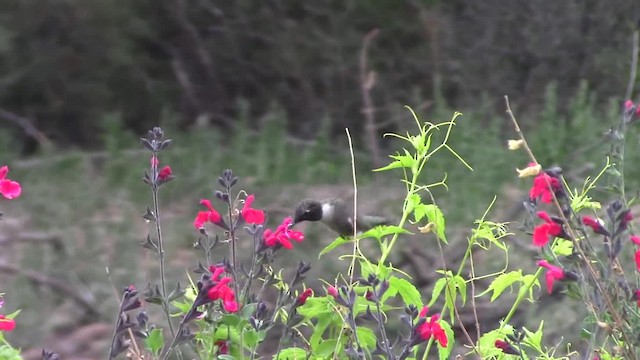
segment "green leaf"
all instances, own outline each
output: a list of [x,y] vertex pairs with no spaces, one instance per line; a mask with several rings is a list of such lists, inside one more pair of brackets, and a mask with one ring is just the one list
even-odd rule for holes
[[[535,274],[528,274],[524,276],[523,275],[522,281],[521,279],[522,284],[529,284],[533,281],[534,286],[530,286],[528,290],[528,299],[533,302],[534,300],[534,289],[536,285],[539,289],[541,287],[540,283]],[[525,290],[524,286],[521,290],[521,291]]]
[[162,329],[157,328],[150,331],[148,337],[144,340],[146,348],[156,357],[159,355],[159,351],[163,348],[164,344],[164,339]]
[[430,301],[428,305],[429,307],[433,306],[433,305],[437,300],[447,283],[447,279],[443,277],[439,279],[438,279],[434,285],[434,287],[432,291],[432,296]]
[[382,226],[377,226],[365,232],[358,237],[358,239],[373,238],[380,239],[385,236],[399,234],[412,234],[407,230],[397,226],[384,225]]
[[467,295],[466,290],[466,282],[464,278],[458,275],[453,277],[453,281],[458,291],[462,298],[463,306],[466,304],[466,299]]
[[252,348],[257,345],[259,340],[258,338],[258,334],[254,329],[250,329],[250,330],[244,332],[243,337],[245,347],[246,346]]
[[218,355],[218,360],[235,360],[235,357],[231,355],[225,354],[221,355]]
[[421,220],[426,216],[430,222],[433,222],[435,226],[436,234],[441,241],[448,243],[445,234],[445,218],[442,212],[437,205],[433,204],[417,204],[414,210],[414,216],[415,222],[419,222]]
[[322,314],[317,317],[317,323],[313,329],[313,333],[309,339],[311,347],[314,353],[314,354],[318,355],[319,350],[318,347],[327,341],[321,338],[325,331],[332,322],[332,318],[334,315],[334,313],[328,313],[326,314]]
[[483,292],[477,296],[481,296],[493,290],[493,293],[491,299],[492,303],[506,288],[513,286],[512,285],[516,282],[522,281],[522,270],[518,270],[499,275],[496,279],[494,279],[488,288]]
[[362,346],[366,349],[371,350],[375,349],[377,338],[375,332],[371,329],[367,327],[361,326],[357,326],[357,336],[360,341]]
[[337,343],[337,339],[328,339],[324,340],[314,349],[313,354],[315,358],[329,358],[335,353]]
[[306,360],[307,358],[307,354],[306,350],[301,348],[294,347],[292,348],[287,348],[282,350],[278,356],[273,360]]
[[374,171],[386,171],[399,168],[410,168],[415,164],[415,160],[411,154],[404,148],[405,155],[390,155],[389,157],[396,160],[383,167],[372,170]]
[[406,305],[413,305],[420,309],[423,307],[423,304],[420,293],[416,287],[412,283],[405,279],[394,277],[389,277],[389,288],[396,290],[403,300]]
[[321,258],[324,254],[328,253],[339,246],[346,244],[352,241],[353,240],[342,237],[338,237],[331,243],[321,250],[318,258]]
[[19,349],[15,349],[7,345],[0,345],[0,360],[22,360]]
[[558,256],[567,256],[572,254],[573,252],[573,244],[571,241],[563,239],[558,238],[554,243],[554,244],[551,249],[554,254]]

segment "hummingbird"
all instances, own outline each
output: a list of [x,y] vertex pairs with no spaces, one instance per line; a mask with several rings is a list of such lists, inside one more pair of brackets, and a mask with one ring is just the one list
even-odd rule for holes
[[[348,206],[343,200],[333,198],[320,201],[312,200],[304,200],[296,207],[293,221],[293,225],[305,221],[320,221],[336,232],[341,236],[346,237],[353,236],[354,232],[354,224],[353,209]],[[357,232],[364,232],[376,226],[389,224],[385,217],[363,215],[359,215],[356,219],[355,224]]]

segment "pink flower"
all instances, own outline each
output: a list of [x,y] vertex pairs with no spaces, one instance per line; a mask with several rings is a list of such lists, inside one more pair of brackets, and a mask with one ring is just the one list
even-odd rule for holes
[[592,228],[595,233],[603,235],[608,236],[610,235],[609,231],[607,231],[599,220],[588,216],[583,216],[582,219],[582,223]]
[[560,181],[556,178],[551,176],[544,172],[542,172],[534,178],[532,187],[530,190],[529,195],[530,199],[534,199],[541,198],[541,201],[545,203],[551,203],[553,199],[553,194],[557,192],[562,189]]
[[629,99],[627,99],[624,104],[625,111],[629,111],[634,105],[633,101]]
[[520,355],[520,352],[507,342],[499,339],[494,342],[495,347],[501,349],[503,353],[513,355]]
[[296,305],[299,306],[303,305],[306,303],[307,299],[313,295],[313,291],[311,288],[307,288],[300,294],[296,300]]
[[537,216],[546,222],[534,228],[533,239],[533,244],[540,247],[544,246],[550,241],[549,236],[558,237],[564,237],[564,231],[562,225],[556,222],[544,211],[537,212]]
[[633,214],[632,214],[630,209],[626,209],[619,217],[620,219],[620,227],[621,231],[627,230],[626,229],[628,225],[633,219]]
[[162,181],[165,181],[171,178],[172,176],[172,170],[169,165],[165,166],[159,171],[158,175],[158,179]]
[[565,279],[565,271],[561,268],[550,264],[545,260],[541,260],[537,262],[537,265],[546,269],[547,270],[545,275],[547,284],[548,293],[551,294],[553,290],[553,285],[556,280],[561,280]]
[[223,220],[221,215],[214,209],[209,199],[202,199],[199,203],[204,206],[209,210],[199,212],[194,220],[193,224],[196,229],[203,228],[206,222],[210,222],[216,225],[226,229],[227,227]]
[[637,271],[640,272],[640,250],[636,250],[636,251],[634,255]]
[[285,248],[290,249],[294,248],[290,240],[293,240],[297,242],[301,242],[304,238],[304,233],[290,229],[293,222],[291,217],[286,217],[283,221],[276,229],[275,231],[268,229],[264,230],[263,237],[266,246],[273,247],[279,244]]
[[330,295],[335,298],[338,296],[338,292],[337,288],[333,286],[329,286],[326,290],[327,294]]
[[6,178],[7,173],[8,175],[9,169],[7,165],[0,167],[0,192],[5,198],[10,199],[14,199],[20,196],[22,191],[21,186],[18,182]]
[[219,340],[215,342],[215,345],[218,346],[218,354],[229,354],[229,348],[228,343],[227,341]]
[[630,239],[634,244],[639,245],[640,245],[640,236],[635,235],[631,235],[633,236],[630,236]]
[[441,347],[447,347],[448,341],[446,333],[439,323],[439,314],[435,314],[428,319],[426,319],[426,315],[428,311],[428,307],[424,306],[419,315],[420,318],[425,318],[425,322],[419,325],[416,329],[418,333],[422,340],[427,341],[432,337],[437,340]]
[[14,330],[15,328],[15,322],[13,319],[9,319],[4,316],[6,315],[0,315],[0,331],[5,331],[9,332]]
[[265,216],[263,211],[251,208],[251,206],[254,200],[254,195],[249,195],[245,200],[243,208],[241,212],[244,219],[246,223],[253,224],[264,224]]

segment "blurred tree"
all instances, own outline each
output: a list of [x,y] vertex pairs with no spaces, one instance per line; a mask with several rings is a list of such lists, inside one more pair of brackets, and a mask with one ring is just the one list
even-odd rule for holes
[[[27,118],[57,144],[90,147],[101,146],[96,132],[103,114],[120,112],[124,127],[138,133],[156,123],[164,109],[182,113],[181,127],[210,125],[232,130],[238,98],[251,101],[252,116],[262,115],[274,101],[286,110],[289,131],[303,137],[315,137],[322,119],[333,121],[333,133],[346,126],[360,130],[364,121],[358,58],[364,36],[373,29],[381,30],[368,51],[368,67],[376,73],[377,82],[370,94],[377,119],[392,119],[397,103],[408,103],[418,91],[424,102],[447,103],[459,108],[479,106],[479,94],[485,93],[496,100],[496,109],[502,111],[501,95],[507,94],[533,112],[540,109],[546,84],[557,79],[560,110],[584,78],[602,99],[620,94],[627,80],[631,33],[638,20],[638,3],[634,0],[619,0],[612,4],[595,0],[486,1],[388,0],[295,1],[291,0],[252,1],[174,0],[4,0],[0,4],[0,108]],[[11,124],[12,131],[19,131],[27,150],[33,141]]]

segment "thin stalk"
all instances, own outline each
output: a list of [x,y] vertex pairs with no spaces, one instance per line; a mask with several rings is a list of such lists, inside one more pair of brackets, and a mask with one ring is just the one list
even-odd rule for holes
[[167,319],[168,325],[170,330],[171,336],[175,335],[168,307],[166,286],[165,263],[164,248],[160,220],[158,192],[158,188],[155,184],[152,188],[153,202],[154,206],[155,220],[158,248],[158,252],[160,269],[162,306],[164,312]]

